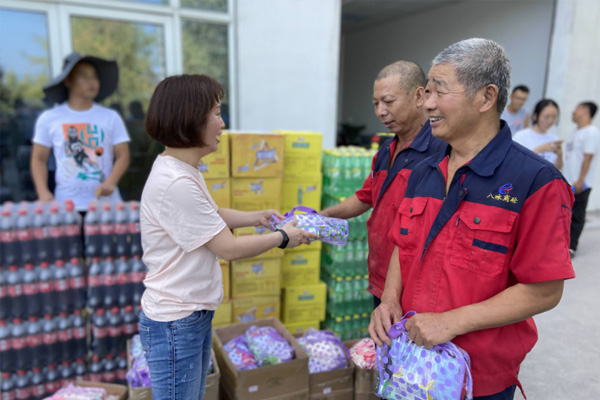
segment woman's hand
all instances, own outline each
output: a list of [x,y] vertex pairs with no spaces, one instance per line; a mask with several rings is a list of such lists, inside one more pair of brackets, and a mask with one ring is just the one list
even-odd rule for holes
[[284,217],[279,211],[271,209],[266,209],[268,210],[258,211],[258,220],[256,224],[256,226],[262,226],[269,229],[271,217],[274,216],[279,219],[283,221]]
[[545,143],[540,145],[533,149],[534,152],[537,153],[552,152],[557,154],[562,153],[562,140],[558,140],[556,141],[547,142]]
[[310,244],[310,239],[318,239],[318,235],[313,233],[308,232],[298,228],[296,228],[297,222],[294,218],[294,220],[284,225],[281,229],[288,235],[289,239],[288,243],[287,248],[291,248],[299,246],[301,244]]

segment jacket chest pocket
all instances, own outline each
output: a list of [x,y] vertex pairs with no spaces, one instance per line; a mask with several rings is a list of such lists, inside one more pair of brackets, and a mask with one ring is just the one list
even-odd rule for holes
[[423,235],[424,213],[428,200],[426,197],[417,197],[419,198],[404,199],[401,204],[398,211],[400,220],[400,237],[401,239],[398,245],[398,254],[414,256],[416,253],[419,246],[419,242]]
[[513,229],[517,213],[502,209],[487,209],[483,212],[467,208],[462,210],[459,215],[453,241],[450,262],[451,266],[469,270],[484,276],[492,277],[501,273],[510,249]]

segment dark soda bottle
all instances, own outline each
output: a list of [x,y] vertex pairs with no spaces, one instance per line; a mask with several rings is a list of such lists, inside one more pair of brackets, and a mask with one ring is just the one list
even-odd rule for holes
[[115,246],[115,251],[116,257],[126,257],[131,255],[130,253],[131,247],[129,241],[130,240],[129,231],[128,217],[126,209],[124,203],[118,203],[116,207],[114,222]]
[[87,258],[100,257],[101,243],[100,228],[95,199],[88,205],[88,210],[84,218],[85,251],[85,254]]
[[103,304],[108,309],[116,305],[118,300],[119,290],[117,283],[117,276],[114,262],[113,258],[109,257],[104,260],[102,271],[102,279],[104,295],[104,299]]
[[117,302],[118,306],[122,308],[127,305],[132,303],[132,292],[130,284],[131,277],[130,266],[127,257],[120,257],[115,264],[115,268],[117,277],[117,281],[118,295]]
[[84,270],[78,258],[72,258],[66,266],[70,283],[70,294],[69,296],[72,309],[83,309],[86,304],[86,292]]
[[52,363],[47,366],[44,373],[45,383],[44,382],[45,389],[46,394],[53,394],[60,389],[60,378],[58,374],[56,369],[56,365]]
[[19,250],[17,242],[16,231],[14,222],[15,222],[11,212],[11,207],[5,206],[0,215],[0,264],[4,267],[15,264],[19,261],[17,258]]
[[9,371],[3,371],[1,375],[2,379],[1,378],[0,391],[0,400],[16,400],[16,389],[13,377]]
[[65,211],[63,215],[64,236],[65,250],[66,258],[79,258],[83,256],[81,234],[81,216],[77,210],[76,211],[72,200],[65,200]]
[[104,297],[104,288],[102,280],[102,266],[99,258],[95,257],[92,260],[88,270],[88,287],[87,300],[89,308],[95,309],[103,307]]
[[86,323],[85,319],[82,315],[81,310],[77,309],[76,308],[70,318],[72,334],[71,333],[72,341],[72,352],[74,358],[85,358],[87,354],[87,340]]
[[54,273],[55,267],[47,262],[43,262],[40,264],[39,275],[39,295],[41,306],[41,314],[54,314],[56,310],[56,293],[54,290]]
[[59,358],[58,356],[57,362],[69,361],[73,358],[72,349],[72,331],[70,321],[68,317],[66,312],[61,312],[55,319],[55,323],[57,331],[58,337],[58,344],[56,347],[58,351]]
[[97,355],[93,355],[92,360],[90,364],[88,377],[91,382],[99,382],[103,381],[104,367],[104,360]]
[[131,264],[130,268],[131,272],[131,283],[133,296],[132,299],[132,303],[136,306],[140,304],[143,293],[145,289],[143,281],[145,278],[147,271],[147,267],[144,265],[139,256],[134,256],[131,260]]
[[107,355],[107,349],[108,323],[107,319],[105,315],[105,310],[100,307],[92,316],[92,341],[91,345],[93,354],[99,356],[103,358]]
[[85,362],[84,358],[77,358],[72,364],[73,378],[74,376],[75,381],[85,381],[89,380],[87,366]]
[[138,330],[138,319],[135,313],[132,305],[127,305],[122,311],[123,331],[123,335],[125,338],[125,340],[130,339]]
[[20,318],[24,316],[25,310],[25,303],[23,297],[23,293],[21,272],[16,265],[13,265],[8,268],[7,274],[5,275],[8,295],[8,302],[10,305],[10,309],[8,314],[14,318]]
[[117,363],[115,361],[113,354],[107,354],[104,365],[103,381],[109,383],[116,383],[117,377],[116,371],[117,367]]
[[57,372],[59,376],[60,385],[63,387],[67,386],[73,379],[73,373],[70,361],[63,361],[57,368]]
[[7,279],[8,269],[0,268],[0,320],[4,320],[8,318],[9,314],[10,306],[10,299],[8,294],[8,290]]
[[27,323],[26,334],[27,350],[29,354],[29,365],[26,367],[29,369],[41,366],[42,362],[41,355],[43,351],[43,341],[41,324],[36,316],[30,316]]
[[24,369],[18,369],[15,383],[16,391],[16,399],[21,400],[29,400],[31,393],[31,389],[29,377]]
[[47,225],[49,241],[49,245],[51,256],[51,261],[61,260],[65,260],[64,243],[64,239],[65,235],[64,228],[62,224],[62,218],[59,212],[59,206],[57,202],[52,202],[47,219]]
[[130,246],[130,254],[134,256],[142,256],[143,250],[142,252],[141,238],[140,219],[139,204],[136,202],[130,202],[128,217],[129,224]]
[[31,223],[27,208],[27,203],[24,203],[19,210],[15,221],[16,237],[18,244],[18,255],[17,259],[18,264],[24,264],[33,262],[33,256],[34,252],[33,245],[33,239]]
[[72,305],[70,298],[70,284],[69,271],[65,268],[65,264],[63,260],[58,260],[55,262],[54,281],[54,288],[56,295],[56,310],[59,312],[68,312]]
[[115,356],[119,354],[125,350],[125,344],[124,340],[123,333],[122,319],[118,307],[112,307],[107,317],[108,319],[108,329],[107,348],[107,352]]
[[49,257],[49,243],[48,231],[46,228],[46,224],[42,202],[36,205],[32,219],[32,233],[35,250],[34,257],[34,262],[39,263],[43,261],[47,261]]
[[[32,369],[30,382],[31,388],[31,395],[36,399],[40,399],[44,398],[46,394],[45,387],[45,378],[42,372],[41,367],[37,366]],[[49,392],[48,395],[52,395]]]
[[126,375],[128,370],[127,365],[127,359],[126,352],[124,352],[120,354],[115,358],[116,366],[117,383],[127,385]]
[[11,362],[16,358],[13,354],[12,347],[12,324],[9,322],[4,320],[0,320],[0,371],[13,372],[14,364]]
[[25,311],[24,315],[28,317],[31,316],[39,316],[41,312],[40,287],[38,280],[37,272],[34,268],[34,264],[26,264],[22,276],[23,297],[25,304]]
[[114,236],[115,232],[115,225],[113,221],[113,217],[110,202],[104,202],[99,216],[101,243],[101,250],[100,257],[115,257],[115,240]]
[[30,363],[27,348],[26,326],[20,318],[16,318],[12,320],[11,344],[12,352],[13,356],[14,368],[18,370],[27,368]]
[[58,334],[56,328],[55,320],[53,318],[51,314],[45,314],[43,320],[41,321],[42,325],[42,339],[44,351],[42,352],[43,363],[47,365],[56,363],[58,359],[57,351],[58,339]]

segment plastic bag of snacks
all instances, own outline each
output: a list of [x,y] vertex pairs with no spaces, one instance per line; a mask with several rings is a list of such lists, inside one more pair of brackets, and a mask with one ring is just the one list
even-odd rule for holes
[[309,374],[344,368],[348,367],[348,349],[341,343],[340,339],[331,332],[327,331],[318,331],[310,327],[302,337],[298,338],[298,342],[307,353],[309,357]]
[[350,350],[350,354],[352,359],[357,366],[362,369],[373,369],[377,366],[376,357],[376,347],[372,339],[368,338],[365,338],[360,340],[353,345]]
[[68,386],[58,390],[55,394],[50,397],[46,397],[45,400],[114,400],[118,399],[118,396],[111,395],[107,395],[105,388],[93,387],[84,387],[74,386],[73,384],[69,384]]
[[256,369],[258,366],[256,359],[250,349],[249,349],[245,334],[236,337],[223,346],[234,366],[239,370],[243,370]]
[[133,336],[131,340],[130,355],[129,355],[132,361],[131,367],[126,374],[126,378],[129,384],[133,387],[150,387],[151,385],[148,365],[142,347],[139,334]]
[[[347,243],[349,230],[347,220],[335,218],[325,217],[319,214],[313,209],[303,206],[297,206],[290,211],[284,214],[284,219],[280,220],[274,216],[271,217],[269,229],[273,231],[279,229],[287,223],[295,219],[297,223],[296,227],[318,235],[320,240],[327,243],[339,245],[344,245]],[[301,211],[305,214],[296,214],[296,211]]]
[[412,311],[404,316],[402,320],[391,327],[388,335],[392,340],[392,346],[377,347],[377,360],[378,370],[376,388],[376,394],[389,400],[440,399],[459,400],[463,398],[463,392],[467,400],[472,399],[472,380],[470,370],[470,358],[466,352],[451,342],[444,343],[436,346],[429,350],[417,345],[409,339],[405,326],[408,317],[417,313]]
[[246,338],[249,348],[255,356],[258,366],[278,364],[292,360],[294,356],[294,349],[286,339],[274,328],[269,326],[263,327],[251,326],[246,332]]

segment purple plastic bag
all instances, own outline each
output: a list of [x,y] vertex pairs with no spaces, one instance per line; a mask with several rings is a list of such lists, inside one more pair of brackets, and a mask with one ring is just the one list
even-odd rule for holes
[[248,346],[245,335],[240,335],[227,343],[223,347],[236,369],[243,370],[256,369],[258,366],[256,359]]
[[132,367],[127,371],[126,378],[131,387],[150,387],[151,383],[149,369],[141,343],[139,334],[132,336],[130,351],[130,356],[132,360]]
[[298,338],[297,341],[307,353],[309,357],[309,374],[344,368],[348,367],[348,349],[341,343],[340,339],[331,332],[327,331],[318,331],[310,327],[302,337]]
[[[312,233],[318,234],[319,238],[314,240],[320,240],[326,243],[338,245],[344,245],[347,243],[349,230],[348,221],[343,219],[325,217],[319,214],[313,209],[303,206],[297,206],[290,211],[284,214],[284,220],[280,220],[273,216],[271,217],[269,229],[275,231],[295,219],[297,223],[296,227]],[[296,214],[295,211],[301,211],[306,214]]]
[[294,349],[286,339],[274,328],[269,326],[263,327],[251,326],[246,332],[245,336],[250,350],[254,356],[259,367],[266,365],[270,365],[277,364],[289,361],[294,358]]
[[426,349],[417,345],[409,339],[405,326],[408,317],[417,314],[413,311],[409,311],[401,320],[390,328],[389,336],[392,340],[392,346],[377,347],[377,362],[378,370],[376,386],[376,395],[390,400],[406,400],[439,399],[458,400],[462,399],[463,388],[466,389],[466,400],[472,399],[472,380],[470,370],[470,358],[466,352],[451,342],[436,345],[431,349]]

